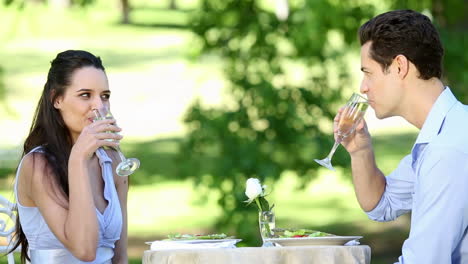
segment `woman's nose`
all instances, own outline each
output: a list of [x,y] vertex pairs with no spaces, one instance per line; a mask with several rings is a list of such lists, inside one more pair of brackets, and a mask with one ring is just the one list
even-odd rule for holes
[[92,102],[92,108],[95,109],[99,109],[103,108],[104,104],[104,103],[101,97],[95,97],[93,101]]

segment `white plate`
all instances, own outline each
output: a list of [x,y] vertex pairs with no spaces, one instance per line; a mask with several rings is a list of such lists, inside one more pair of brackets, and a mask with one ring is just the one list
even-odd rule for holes
[[269,241],[270,242],[276,243],[282,246],[297,246],[320,245],[343,245],[350,241],[355,240],[362,238],[362,236],[329,236],[327,237],[308,237],[286,238],[273,238],[265,239],[265,242]]
[[[171,242],[181,243],[190,244],[211,243],[231,242],[235,242],[236,243],[242,240],[243,239],[206,239],[190,240],[186,240],[178,239],[176,240],[161,240],[159,241],[166,242],[164,241]],[[154,242],[152,241],[148,242],[144,242],[149,245],[150,245]]]

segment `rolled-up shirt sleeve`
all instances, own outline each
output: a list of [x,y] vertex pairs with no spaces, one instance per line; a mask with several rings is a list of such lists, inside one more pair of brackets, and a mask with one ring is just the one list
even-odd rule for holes
[[398,166],[391,174],[386,177],[386,185],[385,190],[378,204],[373,210],[366,212],[366,213],[370,219],[381,222],[394,220],[401,215],[411,211],[412,203],[412,195],[414,191],[414,173],[412,167],[412,159],[410,154],[400,161]]

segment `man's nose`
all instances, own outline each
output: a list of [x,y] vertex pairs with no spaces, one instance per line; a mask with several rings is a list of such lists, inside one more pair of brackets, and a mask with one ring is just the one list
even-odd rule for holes
[[364,79],[361,83],[360,87],[360,91],[362,94],[366,94],[368,91],[368,87],[366,83],[365,84]]

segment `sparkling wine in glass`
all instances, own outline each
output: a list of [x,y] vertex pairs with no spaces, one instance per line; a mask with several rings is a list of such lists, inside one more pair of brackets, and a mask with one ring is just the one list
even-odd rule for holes
[[[139,168],[140,164],[139,160],[135,158],[129,158],[127,159],[123,154],[118,145],[117,147],[113,147],[117,152],[121,160],[121,162],[117,165],[116,170],[117,175],[122,176],[128,176],[132,174],[135,170]],[[98,109],[93,109],[94,114],[95,116],[94,120],[112,119],[114,118],[112,114],[107,107],[103,107]],[[108,131],[108,133],[113,133],[115,132]],[[108,139],[111,140],[113,139]]]
[[332,157],[340,143],[348,136],[353,133],[356,127],[359,122],[363,117],[368,107],[368,103],[367,99],[356,93],[354,93],[347,102],[341,114],[340,119],[338,125],[337,137],[335,141],[334,145],[331,150],[327,157],[321,160],[315,159],[316,162],[325,167],[331,170],[335,170],[331,162]]

